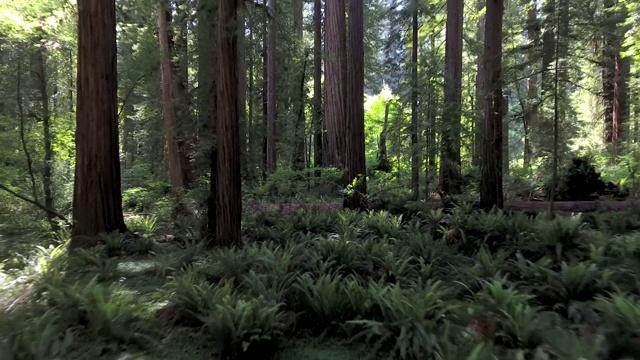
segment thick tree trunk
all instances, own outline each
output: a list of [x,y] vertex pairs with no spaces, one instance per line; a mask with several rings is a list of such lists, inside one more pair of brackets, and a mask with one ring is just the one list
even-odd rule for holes
[[503,114],[502,107],[503,100],[502,91],[502,28],[504,8],[503,0],[487,0],[484,53],[485,83],[484,87],[486,91],[484,107],[484,133],[483,162],[480,192],[481,198],[481,207],[488,208],[495,206],[502,208],[503,204],[502,167],[502,118]]
[[344,78],[344,58],[346,54],[345,37],[346,30],[345,17],[345,0],[326,1],[325,12],[325,89],[326,94],[325,109],[325,117],[327,132],[328,147],[326,154],[327,164],[344,170],[345,132],[345,123]]
[[459,194],[461,190],[461,166],[460,143],[461,99],[462,59],[462,36],[463,14],[463,0],[448,0],[447,7],[446,45],[445,60],[445,98],[442,129],[441,177],[441,191],[446,194]]
[[267,170],[268,175],[276,171],[276,158],[277,154],[276,145],[277,128],[276,121],[277,116],[276,75],[276,44],[277,34],[276,11],[276,0],[268,0],[268,20],[267,45]]
[[[215,25],[216,21],[217,2],[203,2],[200,6],[198,12],[198,21],[197,26],[199,59],[198,70],[198,104],[200,128],[202,129],[203,137],[208,138],[212,135],[215,140],[216,120],[216,104],[217,100],[216,89],[216,72],[217,66]],[[207,227],[203,232],[211,239],[215,238],[216,228],[217,164],[217,147],[209,141],[201,141],[205,147],[200,150],[207,155],[210,172],[210,186],[207,201]]]
[[419,2],[416,0],[412,0],[412,44],[411,67],[411,187],[412,197],[415,201],[419,198],[420,192],[419,180],[420,174],[420,166],[421,162],[419,145],[418,106],[418,28]]
[[217,104],[217,143],[218,151],[217,162],[216,235],[216,245],[221,246],[233,246],[241,243],[241,217],[242,213],[241,184],[241,153],[239,127],[238,101],[237,40],[237,23],[239,0],[220,0],[218,4],[218,34],[217,53],[218,69],[216,82]]
[[178,194],[185,188],[185,184],[182,169],[180,151],[178,141],[175,104],[174,101],[175,97],[174,93],[176,89],[174,85],[168,31],[168,22],[169,12],[167,6],[167,0],[164,0],[159,6],[157,11],[158,25],[158,37],[161,55],[162,99],[167,148],[167,154],[169,170],[169,177],[174,193]]
[[356,179],[354,193],[344,198],[344,207],[352,209],[365,208],[366,181],[365,133],[364,128],[364,45],[363,41],[364,31],[364,0],[349,0],[349,38],[347,72],[349,74],[347,87],[347,114],[345,135],[350,138],[346,143],[348,156],[345,160],[347,181],[349,185]]
[[117,99],[116,38],[115,0],[94,1],[90,0],[78,0],[78,86],[76,126],[76,162],[73,204],[73,219],[75,223],[70,248],[93,246],[98,242],[96,235],[116,231],[127,232],[122,211],[120,162],[119,161],[118,126],[116,118]]
[[322,109],[322,41],[322,0],[314,0],[314,12],[313,16],[314,28],[314,47],[313,52],[314,60],[314,81],[313,100],[314,116],[313,120],[314,138],[314,166],[319,167],[323,166],[323,132]]

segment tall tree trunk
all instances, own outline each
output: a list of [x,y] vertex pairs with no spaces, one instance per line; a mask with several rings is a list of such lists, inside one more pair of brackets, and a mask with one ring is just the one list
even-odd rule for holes
[[419,180],[420,174],[420,160],[418,114],[418,26],[419,4],[418,0],[412,0],[412,44],[411,67],[411,187],[412,197],[415,201],[419,198],[420,192]]
[[308,52],[306,52],[302,65],[302,70],[300,75],[299,90],[297,102],[297,111],[294,132],[295,136],[294,141],[294,149],[292,163],[292,170],[303,170],[305,167],[305,123],[306,123],[304,114],[306,90],[305,84],[306,80],[306,75]]
[[[216,105],[217,101],[216,86],[216,76],[217,66],[215,25],[216,23],[217,2],[200,2],[198,13],[198,19],[197,26],[199,59],[198,70],[198,105],[200,126],[204,138],[209,139],[212,135],[214,140],[216,133]],[[207,155],[210,172],[209,193],[207,199],[207,228],[203,231],[209,239],[215,238],[216,232],[217,165],[217,147],[212,141],[202,140],[204,147],[200,150]]]
[[445,60],[445,98],[442,129],[441,166],[441,190],[446,194],[461,194],[461,166],[460,143],[461,99],[462,59],[462,40],[463,6],[463,0],[447,0],[447,7],[446,45]]
[[276,75],[276,44],[277,34],[276,11],[276,0],[268,0],[267,4],[268,14],[267,49],[267,173],[272,174],[276,169],[276,160],[277,153],[276,146],[276,120],[277,116]]
[[301,41],[303,37],[303,9],[304,5],[303,0],[293,0],[294,16],[294,30],[297,38]]
[[502,166],[502,118],[503,114],[502,107],[503,100],[502,93],[502,26],[504,9],[503,0],[487,0],[484,53],[485,83],[484,88],[486,92],[484,106],[484,122],[483,161],[480,193],[481,197],[480,201],[483,208],[490,208],[497,205],[500,209],[503,205]]
[[[483,117],[484,99],[484,95],[485,93],[483,88],[484,82],[484,72],[483,67],[484,63],[483,54],[483,50],[485,26],[485,15],[481,15],[477,21],[477,39],[480,47],[477,53],[477,67],[475,91],[475,103],[476,111],[474,131],[474,151],[473,164],[478,167],[481,163],[482,146],[484,115]],[[485,0],[477,0],[477,11],[480,13],[485,6]]]
[[39,202],[38,188],[35,176],[35,172],[33,166],[33,160],[27,143],[26,124],[26,116],[23,105],[22,84],[22,65],[20,61],[17,62],[16,77],[16,100],[18,109],[19,121],[20,119],[19,127],[20,137],[22,149],[25,154],[27,169],[31,184],[31,194],[35,202]]
[[248,91],[247,127],[246,131],[247,139],[247,161],[248,173],[251,180],[255,180],[256,154],[255,142],[254,115],[255,94],[254,77],[255,67],[253,46],[254,42],[253,27],[253,19],[249,18],[248,22],[249,34],[248,47],[249,45],[248,58],[248,86],[247,93]]
[[218,152],[217,165],[216,234],[216,243],[220,246],[233,246],[241,243],[241,217],[242,213],[241,202],[241,153],[239,127],[238,100],[238,72],[237,23],[239,4],[239,0],[219,0],[218,5],[218,36],[217,41],[218,68],[216,84],[217,102],[217,140]]
[[314,0],[314,11],[313,15],[314,31],[314,46],[313,50],[314,72],[313,79],[314,77],[313,103],[314,113],[313,123],[314,137],[314,166],[319,167],[323,166],[323,132],[322,109],[322,33],[322,0]]
[[[51,124],[51,115],[49,107],[49,96],[47,90],[46,49],[44,44],[40,44],[35,55],[37,67],[36,72],[36,80],[38,92],[40,93],[41,115],[43,130],[44,155],[43,174],[44,205],[49,209],[55,210],[54,202],[52,172],[53,174],[53,154]],[[47,219],[53,231],[57,231],[59,227],[55,221],[55,216],[51,213],[47,211]]]
[[188,74],[189,64],[188,43],[189,3],[187,0],[175,0],[175,17],[168,15],[167,19],[170,20],[168,29],[169,54],[171,61],[173,91],[172,93],[175,111],[176,133],[178,148],[180,159],[180,169],[183,182],[185,188],[190,188],[193,181],[193,169],[191,163],[191,159],[195,140],[192,135],[193,120],[190,113],[191,101],[188,91]]
[[347,112],[345,136],[350,138],[346,143],[348,156],[345,160],[347,181],[350,185],[355,179],[356,183],[353,194],[345,197],[344,202],[344,208],[356,209],[365,207],[366,181],[365,135],[364,126],[364,10],[364,0],[349,0],[349,40],[347,70],[348,75],[347,92]]
[[263,0],[263,4],[265,9],[264,14],[262,45],[262,111],[263,115],[262,132],[262,177],[265,181],[268,173],[268,129],[269,125],[268,94],[268,56],[268,22],[269,17],[267,4],[268,0]]
[[247,87],[246,74],[247,66],[245,57],[246,51],[245,46],[245,31],[246,27],[245,22],[245,12],[241,6],[238,12],[238,33],[237,42],[238,54],[237,58],[238,84],[238,104],[237,102],[241,139],[241,172],[245,177],[248,176],[248,162],[249,158],[247,150],[247,135],[248,129],[246,121],[247,121]]
[[95,246],[98,242],[96,235],[116,231],[127,232],[122,210],[121,179],[118,139],[118,126],[116,116],[117,101],[116,36],[116,21],[115,0],[94,1],[90,0],[78,0],[78,71],[76,131],[76,161],[73,202],[73,219],[75,223],[70,248]]
[[538,122],[538,110],[539,102],[537,84],[537,66],[535,66],[538,58],[537,51],[540,42],[539,29],[536,6],[536,2],[532,1],[528,11],[527,32],[531,47],[527,55],[531,74],[527,80],[527,101],[525,105],[523,117],[524,127],[524,156],[523,160],[525,169],[530,167],[534,152],[532,148],[532,137]]
[[174,93],[175,91],[169,43],[168,28],[168,19],[170,15],[167,5],[167,0],[163,0],[157,10],[158,26],[158,34],[161,56],[162,99],[163,107],[163,114],[165,126],[167,149],[167,154],[169,169],[169,178],[174,194],[178,194],[185,188],[185,184],[182,169],[178,140],[175,103],[174,102],[175,97]]
[[345,15],[345,0],[326,1],[325,10],[325,89],[326,94],[325,109],[325,118],[327,131],[328,145],[326,154],[327,164],[344,170],[345,132],[344,123],[345,119],[344,82],[344,57],[346,53],[345,36],[346,32]]
[[510,156],[509,139],[509,115],[508,117],[509,109],[509,99],[507,95],[503,96],[502,111],[503,111],[502,118],[502,153],[503,151],[502,166],[503,178],[509,175]]

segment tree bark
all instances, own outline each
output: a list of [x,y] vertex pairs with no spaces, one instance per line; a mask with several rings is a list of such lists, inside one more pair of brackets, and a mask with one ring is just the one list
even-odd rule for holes
[[238,54],[237,41],[237,24],[239,0],[220,0],[218,4],[218,35],[217,52],[218,58],[217,89],[217,144],[218,150],[217,165],[216,234],[216,245],[221,246],[232,246],[240,244],[242,240],[241,231],[242,200],[241,195],[241,153],[239,127],[238,100],[238,83],[237,58]]
[[182,170],[181,159],[178,141],[175,104],[174,101],[176,97],[174,93],[176,89],[174,84],[169,39],[168,19],[170,15],[168,8],[168,0],[164,0],[159,6],[157,11],[158,27],[158,38],[161,56],[161,70],[162,92],[163,114],[165,127],[169,173],[169,180],[175,195],[185,189],[185,184]]
[[116,118],[117,99],[116,38],[116,21],[115,0],[94,1],[90,0],[79,0],[78,5],[78,86],[76,126],[76,162],[73,203],[73,219],[75,223],[70,248],[94,246],[98,242],[96,235],[116,231],[127,232],[122,212],[121,179],[118,139],[118,126]]
[[326,94],[325,109],[325,117],[327,132],[327,142],[328,146],[326,154],[327,164],[344,170],[345,132],[345,122],[344,79],[344,57],[346,53],[345,36],[346,32],[345,15],[345,0],[326,1],[325,10],[325,89]]
[[349,141],[345,144],[348,148],[347,152],[348,156],[345,160],[347,180],[348,185],[356,181],[353,194],[346,196],[344,200],[344,207],[351,209],[364,209],[365,205],[366,185],[366,168],[365,145],[364,116],[364,6],[363,0],[349,0],[349,38],[347,72],[349,74],[347,88],[347,112],[345,136],[351,137]]
[[534,151],[532,148],[532,137],[537,126],[538,122],[538,109],[539,103],[537,81],[537,73],[538,69],[535,65],[537,62],[538,56],[536,52],[540,42],[539,29],[536,6],[536,2],[532,0],[528,13],[528,17],[527,32],[531,47],[527,55],[530,66],[530,72],[531,74],[527,80],[527,102],[526,102],[523,116],[524,128],[524,155],[523,162],[526,169],[530,168],[532,160],[534,156]]
[[276,75],[276,53],[277,39],[276,6],[276,0],[268,0],[267,4],[268,14],[267,49],[267,169],[267,173],[272,175],[276,170],[277,153],[276,144],[276,135],[277,127],[276,120],[277,116]]
[[504,8],[503,0],[487,0],[484,51],[485,84],[484,88],[486,92],[484,106],[484,121],[483,162],[480,192],[481,197],[480,202],[482,207],[486,208],[497,207],[502,208],[504,204],[502,178],[502,105],[503,101],[502,92],[502,28]]
[[313,15],[314,29],[314,46],[313,50],[314,72],[314,84],[313,97],[314,117],[313,121],[314,137],[314,167],[323,167],[323,139],[322,102],[322,0],[314,0],[314,11]]
[[419,181],[421,158],[420,160],[418,114],[418,30],[419,0],[412,0],[412,44],[411,67],[411,188],[412,198],[415,200],[419,199],[420,191]]
[[[41,110],[41,115],[43,130],[44,156],[43,171],[42,175],[44,195],[44,206],[55,211],[53,191],[53,154],[51,124],[51,115],[49,107],[49,96],[47,90],[46,52],[45,44],[40,44],[37,50],[36,57],[37,61],[36,78],[37,88],[40,94]],[[54,221],[55,216],[50,212],[46,211],[47,219],[53,231],[57,231],[59,228],[58,224]]]
[[445,98],[442,129],[441,178],[441,191],[446,194],[461,194],[461,166],[460,143],[461,100],[462,61],[463,0],[447,0],[447,6],[446,46],[445,57]]
[[[477,39],[480,47],[477,53],[477,66],[475,96],[476,115],[474,119],[474,151],[473,164],[478,167],[481,163],[482,150],[483,128],[484,118],[483,114],[484,102],[484,95],[485,93],[483,88],[484,82],[483,55],[484,33],[486,15],[481,15],[477,21]],[[480,13],[485,6],[485,0],[477,0],[477,11]]]

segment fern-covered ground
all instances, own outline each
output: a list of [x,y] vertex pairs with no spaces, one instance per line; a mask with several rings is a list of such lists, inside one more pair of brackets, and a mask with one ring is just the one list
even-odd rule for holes
[[418,209],[400,216],[384,212],[361,213],[346,211],[249,212],[244,221],[246,244],[243,248],[207,250],[197,238],[197,222],[182,218],[167,237],[166,225],[152,217],[128,216],[129,227],[141,236],[132,241],[117,235],[105,236],[103,246],[68,256],[63,244],[70,237],[63,230],[56,241],[26,236],[0,237],[4,259],[0,283],[0,359],[16,359],[279,359],[288,360],[392,358],[412,359],[618,359],[638,354],[640,317],[640,215],[630,212],[583,216],[562,216],[552,220],[542,215],[534,219],[520,213],[476,212],[469,206],[459,206],[447,215],[440,210]]

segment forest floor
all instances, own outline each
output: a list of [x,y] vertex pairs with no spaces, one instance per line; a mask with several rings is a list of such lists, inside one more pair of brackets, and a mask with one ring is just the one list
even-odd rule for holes
[[127,216],[128,227],[140,235],[135,241],[116,235],[105,236],[101,246],[68,256],[63,245],[32,236],[0,236],[0,255],[4,257],[0,293],[0,351],[8,359],[218,359],[224,353],[228,358],[325,359],[405,358],[410,359],[583,359],[622,358],[625,351],[638,352],[635,330],[640,327],[640,213],[628,210],[632,203],[600,204],[561,205],[555,208],[568,212],[595,211],[595,217],[565,216],[552,219],[499,212],[486,213],[460,208],[449,214],[436,210],[425,210],[408,222],[386,212],[361,213],[339,210],[339,205],[255,205],[245,216],[243,224],[246,246],[232,249],[206,249],[197,238],[197,220],[171,225],[150,216]]

